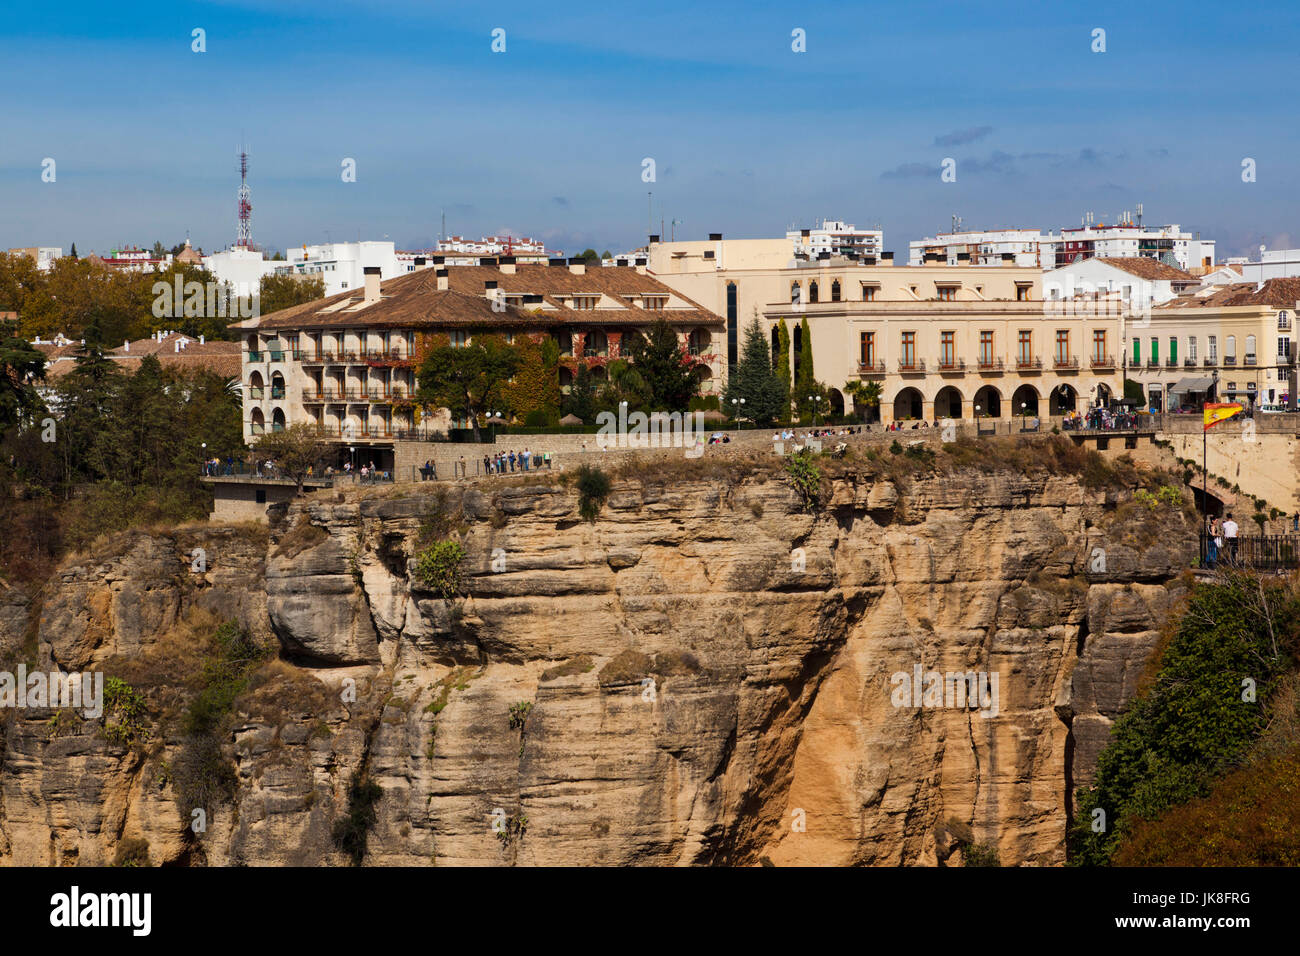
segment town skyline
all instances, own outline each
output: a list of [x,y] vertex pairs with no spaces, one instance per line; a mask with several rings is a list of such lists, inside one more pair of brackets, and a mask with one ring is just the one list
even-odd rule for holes
[[[1218,241],[1222,258],[1294,244],[1286,210],[1300,195],[1287,161],[1297,135],[1280,125],[1260,91],[1285,87],[1298,71],[1284,40],[1300,12],[1272,3],[1225,31],[1196,27],[1218,13],[1205,4],[1184,5],[1174,30],[1161,10],[1115,8],[1045,12],[1027,3],[986,11],[955,5],[900,6],[885,18],[866,10],[792,10],[786,5],[715,4],[706,14],[679,3],[643,10],[554,11],[513,4],[483,12],[406,3],[349,5],[242,2],[173,6],[144,2],[130,25],[115,23],[112,12],[75,0],[56,16],[38,11],[7,25],[12,48],[0,68],[15,103],[0,154],[3,245],[103,251],[118,244],[191,241],[210,252],[234,242],[239,145],[249,149],[254,242],[279,251],[303,243],[388,238],[402,248],[428,248],[439,235],[444,210],[448,233],[532,235],[564,250],[629,251],[655,231],[687,238],[772,236],[826,217],[884,229],[889,248],[947,229],[954,214],[969,228],[1072,226],[1089,210],[1102,223],[1143,202],[1149,223],[1173,222]],[[96,95],[110,77],[111,120]],[[942,160],[955,159],[956,181],[941,180]],[[41,180],[46,158],[58,164],[55,181]],[[355,160],[356,182],[343,182],[341,166]],[[655,159],[655,181],[643,181],[644,159]],[[1245,159],[1254,160],[1255,181],[1242,181]]]

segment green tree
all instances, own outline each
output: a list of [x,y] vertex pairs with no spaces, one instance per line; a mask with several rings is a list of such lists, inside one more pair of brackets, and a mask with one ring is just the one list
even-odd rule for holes
[[27,420],[43,407],[35,385],[45,378],[45,356],[26,340],[17,335],[17,323],[12,321],[0,324],[0,410],[0,431]]
[[810,329],[806,316],[801,322],[800,358],[795,385],[795,402],[801,401],[816,381],[814,371]]
[[1144,407],[1146,403],[1146,398],[1144,390],[1141,383],[1132,380],[1124,379],[1124,395],[1125,399],[1133,403],[1134,407],[1139,408]]
[[744,416],[754,421],[760,426],[765,426],[781,417],[784,408],[788,407],[786,388],[771,366],[768,346],[756,314],[746,328],[740,359],[730,373],[723,404],[731,409],[733,400],[744,400]]
[[562,404],[565,414],[571,414],[581,419],[586,424],[592,424],[598,411],[597,404],[598,397],[595,390],[589,368],[585,363],[579,363],[573,378],[568,395],[565,396]]
[[[778,417],[783,419],[789,415],[789,402],[793,387],[793,381],[791,369],[791,337],[784,318],[779,320],[778,331],[778,350],[779,354],[776,359],[775,371],[783,386],[786,403]],[[757,308],[753,314],[757,316]]]
[[417,399],[424,403],[447,408],[453,416],[469,418],[476,442],[482,437],[478,417],[492,405],[501,403],[504,397],[504,387],[520,368],[519,351],[498,335],[476,336],[473,344],[463,347],[441,345],[429,350],[419,369]]
[[846,383],[843,389],[844,393],[853,398],[855,409],[863,421],[867,421],[869,411],[873,409],[878,410],[883,393],[883,385],[878,381],[869,381],[856,380]]
[[267,432],[258,437],[254,446],[255,451],[273,461],[279,471],[296,482],[296,494],[301,495],[306,478],[310,470],[318,465],[330,446],[330,442],[318,426],[300,422],[290,425],[282,430]]
[[259,291],[259,306],[261,315],[265,316],[284,309],[316,300],[324,297],[324,279],[319,276],[303,277],[273,274],[265,276],[261,279]]
[[589,265],[594,264],[598,265],[601,257],[594,249],[589,247],[582,252],[578,257]]
[[646,335],[634,335],[622,350],[629,355],[649,394],[650,408],[645,411],[685,411],[698,387],[693,371],[695,363],[683,352],[676,331],[662,317],[651,326]]

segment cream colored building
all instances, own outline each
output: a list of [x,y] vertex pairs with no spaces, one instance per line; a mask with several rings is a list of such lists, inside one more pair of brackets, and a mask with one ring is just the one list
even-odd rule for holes
[[1203,400],[1242,401],[1251,404],[1279,405],[1292,401],[1296,393],[1295,324],[1300,305],[1300,278],[1276,278],[1262,284],[1240,283],[1179,297],[1152,309],[1148,322],[1130,322],[1126,357],[1127,377],[1141,384],[1152,410],[1171,410],[1183,407],[1198,408]]
[[1015,266],[1009,255],[1004,266],[955,265],[894,266],[888,252],[880,260],[836,258],[784,259],[768,240],[725,241],[717,233],[706,243],[652,243],[648,263],[657,278],[726,319],[730,363],[736,360],[746,324],[757,315],[776,354],[777,326],[784,319],[792,342],[791,368],[797,368],[804,318],[809,322],[815,378],[830,388],[831,413],[854,410],[844,385],[855,380],[882,383],[881,420],[963,418],[1057,414],[1119,397],[1123,393],[1120,366],[1121,316],[1104,310],[1075,310],[1042,301],[1041,269]]

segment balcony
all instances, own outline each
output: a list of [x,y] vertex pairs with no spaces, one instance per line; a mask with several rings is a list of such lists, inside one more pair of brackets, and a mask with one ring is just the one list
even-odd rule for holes
[[284,352],[281,350],[272,350],[268,353],[270,362],[284,362]]
[[1244,366],[1257,366],[1258,362],[1257,355],[1249,354],[1244,357]]
[[966,363],[961,359],[954,358],[947,361],[941,360],[938,364],[937,369],[940,374],[963,374],[965,371]]
[[1232,356],[1224,356],[1223,361],[1223,365],[1226,367],[1235,367],[1237,363],[1236,355]]
[[1104,368],[1115,368],[1115,360],[1113,356],[1107,355],[1093,355],[1091,359],[1091,367],[1095,369]]
[[301,350],[293,350],[291,354],[294,361],[304,364],[320,364],[322,360],[318,353]]
[[1207,356],[1203,361],[1203,366],[1209,368],[1215,367],[1217,364],[1217,359],[1212,356]]
[[264,387],[256,387],[250,386],[248,389],[249,398],[253,400],[261,400],[264,396]]
[[915,360],[911,362],[900,361],[898,365],[898,372],[901,374],[924,374],[926,369],[924,360]]
[[1056,370],[1077,371],[1079,367],[1079,361],[1077,356],[1057,355],[1054,358],[1053,365]]
[[1184,358],[1184,368],[1194,368],[1198,365],[1198,360],[1194,357]]
[[271,389],[271,399],[276,400],[281,400],[285,398],[285,388],[282,386],[273,386]]
[[249,350],[246,354],[246,361],[250,363],[257,363],[263,361],[263,353],[257,350]]
[[1004,360],[1000,357],[984,356],[979,359],[978,364],[979,371],[986,372],[998,373],[1005,370],[1005,365]]
[[858,368],[859,375],[866,376],[882,376],[886,374],[886,367],[884,362],[875,362],[873,363],[859,363]]
[[1024,356],[1019,356],[1016,360],[1016,367],[1018,371],[1027,372],[1033,372],[1042,371],[1043,365],[1042,359]]
[[604,358],[608,356],[608,349],[598,349],[586,348],[583,352],[583,357],[588,358]]
[[1179,362],[1177,358],[1173,357],[1168,357],[1165,362],[1165,367],[1172,369],[1179,367]]
[[1149,358],[1146,363],[1146,368],[1151,369],[1156,369],[1160,368],[1161,364],[1159,358]]

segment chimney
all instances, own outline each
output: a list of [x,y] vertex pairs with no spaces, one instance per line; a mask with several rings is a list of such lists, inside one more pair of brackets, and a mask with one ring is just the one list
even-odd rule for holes
[[202,347],[205,343],[205,337],[202,333],[199,337],[199,343]]
[[445,267],[440,267],[435,270],[437,285],[438,291],[447,291],[449,287],[448,269]]
[[129,340],[124,340],[124,345],[123,347],[124,351],[129,352],[130,344]]
[[723,237],[723,233],[709,233],[709,241],[721,241]]
[[584,275],[586,270],[586,265],[585,260],[577,257],[568,259],[568,268],[571,273],[577,275]]
[[516,274],[516,256],[502,256],[499,260],[499,269],[502,274],[511,275]]
[[174,342],[174,352],[178,354],[181,350],[181,343],[179,339]]
[[363,270],[364,278],[364,297],[363,301],[366,306],[380,301],[381,270],[380,266],[365,266]]
[[894,253],[890,251],[881,252],[881,261],[882,265],[886,264],[892,266],[894,263]]
[[648,273],[647,265],[647,259],[644,257],[637,257],[634,261],[635,268],[637,273],[643,275]]
[[498,284],[496,280],[485,280],[484,284],[485,292],[494,292],[497,288]]
[[649,245],[659,244],[660,239],[659,234],[649,234]]
[[422,256],[418,256],[414,258],[414,264],[416,268],[424,268],[426,265],[426,258]]
[[554,267],[559,267],[567,265],[568,260],[564,258],[548,258],[548,265]]

